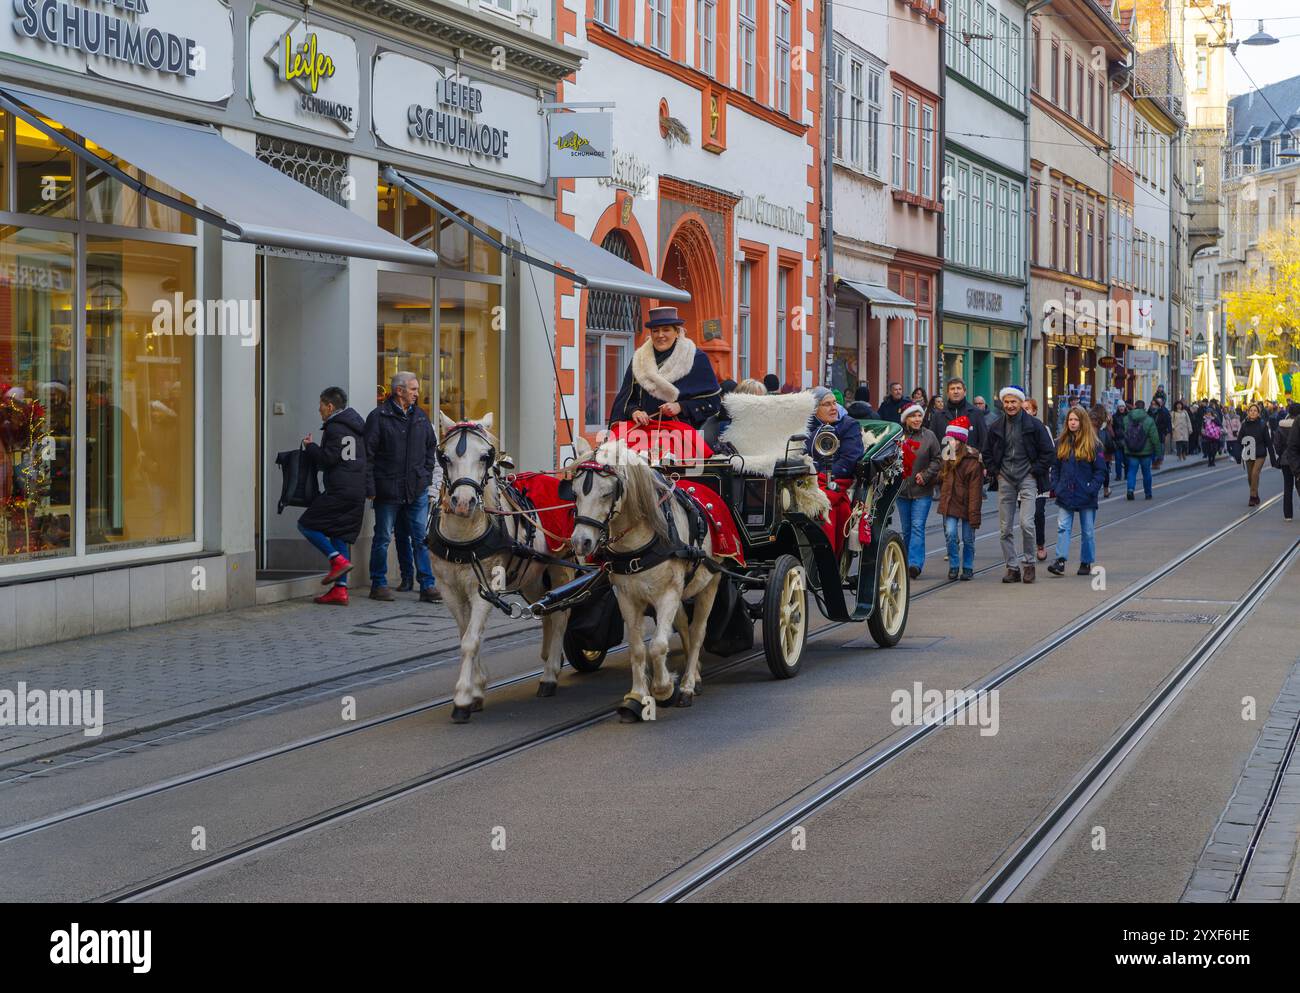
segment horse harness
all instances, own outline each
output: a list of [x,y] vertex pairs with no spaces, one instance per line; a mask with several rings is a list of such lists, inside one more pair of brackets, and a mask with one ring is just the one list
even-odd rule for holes
[[[703,511],[687,493],[675,487],[659,505],[666,522],[668,533],[666,537],[656,534],[650,542],[640,548],[625,552],[615,552],[608,547],[610,540],[610,525],[621,496],[622,483],[610,467],[588,460],[577,467],[578,474],[585,474],[584,493],[590,493],[595,473],[613,475],[617,488],[604,522],[580,515],[575,517],[575,524],[585,524],[596,529],[601,536],[596,557],[612,573],[618,575],[635,575],[675,558],[686,560],[691,564],[684,582],[689,584],[701,564],[709,565],[711,560],[702,548],[708,533],[708,523]],[[672,510],[674,502],[683,509],[688,522],[686,535],[679,535]]]
[[[537,506],[521,491],[496,479],[499,494],[522,513],[516,515],[523,532],[523,541],[509,533],[504,516],[488,514],[488,525],[482,534],[467,541],[453,541],[444,537],[438,526],[442,510],[439,504],[433,508],[427,534],[427,546],[433,554],[451,563],[472,565],[483,588],[495,588],[500,592],[514,592],[522,574],[532,562],[573,568],[575,564],[534,548],[533,544],[538,530],[533,518]],[[482,501],[496,462],[496,452],[486,431],[475,422],[462,422],[449,429],[443,440],[443,446],[457,434],[457,456],[464,456],[469,434],[476,434],[489,444],[483,476],[478,480],[463,476],[443,486],[447,494],[461,485],[471,486]],[[491,583],[483,571],[482,560],[503,553],[509,558],[503,590],[499,583]],[[439,446],[437,456],[446,477],[451,463]],[[549,586],[549,576],[544,574],[543,583]]]

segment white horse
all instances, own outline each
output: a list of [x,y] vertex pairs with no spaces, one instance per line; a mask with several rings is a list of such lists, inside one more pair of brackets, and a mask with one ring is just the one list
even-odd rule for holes
[[[580,463],[575,469],[574,494],[577,514],[572,543],[575,554],[584,557],[596,554],[611,565],[611,579],[626,629],[634,685],[619,709],[620,719],[629,724],[642,718],[650,696],[660,704],[672,701],[676,689],[667,666],[668,644],[683,600],[694,598],[693,617],[683,633],[685,664],[677,706],[690,706],[700,681],[700,656],[706,624],[718,589],[720,574],[686,558],[671,557],[638,569],[641,554],[652,561],[668,546],[669,533],[663,509],[669,505],[677,537],[688,538],[691,528],[686,511],[672,497],[673,489],[642,456],[619,441],[606,441],[594,455],[584,441],[577,444]],[[655,633],[648,647],[654,676],[647,686],[646,646],[640,635],[647,606],[655,609]],[[701,551],[708,557],[712,554],[711,538],[706,531]]]
[[[551,589],[572,579],[574,570],[520,556],[510,549],[516,543],[547,555],[548,543],[535,513],[502,515],[495,513],[507,509],[495,471],[497,456],[491,412],[478,422],[456,422],[440,412],[439,459],[445,472],[440,506],[428,529],[432,569],[459,628],[461,647],[461,668],[455,691],[452,719],[456,723],[468,722],[473,712],[482,710],[488,676],[480,660],[480,646],[489,616],[496,607],[479,594],[484,581],[495,592],[515,591],[532,603],[545,592],[544,578],[549,572]],[[554,696],[562,661],[562,643],[569,611],[558,611],[543,617],[541,654],[544,667],[537,696]],[[526,518],[534,525],[529,543],[522,518]]]

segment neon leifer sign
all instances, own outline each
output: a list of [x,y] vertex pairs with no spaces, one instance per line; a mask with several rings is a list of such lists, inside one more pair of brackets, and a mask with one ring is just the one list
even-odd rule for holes
[[[94,56],[98,56],[162,73],[184,77],[194,77],[197,73],[194,63],[198,43],[193,39],[157,28],[146,28],[132,20],[99,10],[93,10],[60,0],[14,0],[15,20],[12,27],[18,35]],[[114,7],[133,17],[149,14],[148,0],[101,0],[101,5]]]
[[413,139],[503,160],[509,157],[508,141],[509,130],[477,122],[477,115],[483,111],[483,91],[467,82],[449,78],[438,82],[436,88],[436,104],[449,110],[427,108],[419,104],[410,104],[407,113],[407,135]]

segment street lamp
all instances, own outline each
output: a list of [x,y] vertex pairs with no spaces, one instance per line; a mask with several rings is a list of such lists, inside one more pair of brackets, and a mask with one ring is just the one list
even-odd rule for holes
[[1242,41],[1242,44],[1250,46],[1266,46],[1278,44],[1280,40],[1264,31],[1263,20],[1258,20],[1258,29],[1257,33]]

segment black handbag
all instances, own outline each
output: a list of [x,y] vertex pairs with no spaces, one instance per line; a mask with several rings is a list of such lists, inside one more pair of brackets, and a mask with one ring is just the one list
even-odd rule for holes
[[320,493],[316,467],[304,449],[300,448],[280,453],[276,456],[276,463],[282,472],[282,489],[278,504],[278,513],[282,513],[285,507],[309,507]]
[[604,591],[598,592],[585,602],[571,610],[566,629],[566,639],[572,638],[574,643],[590,651],[609,650],[618,646],[624,639],[624,623],[613,588],[606,580],[602,580],[606,585]]

